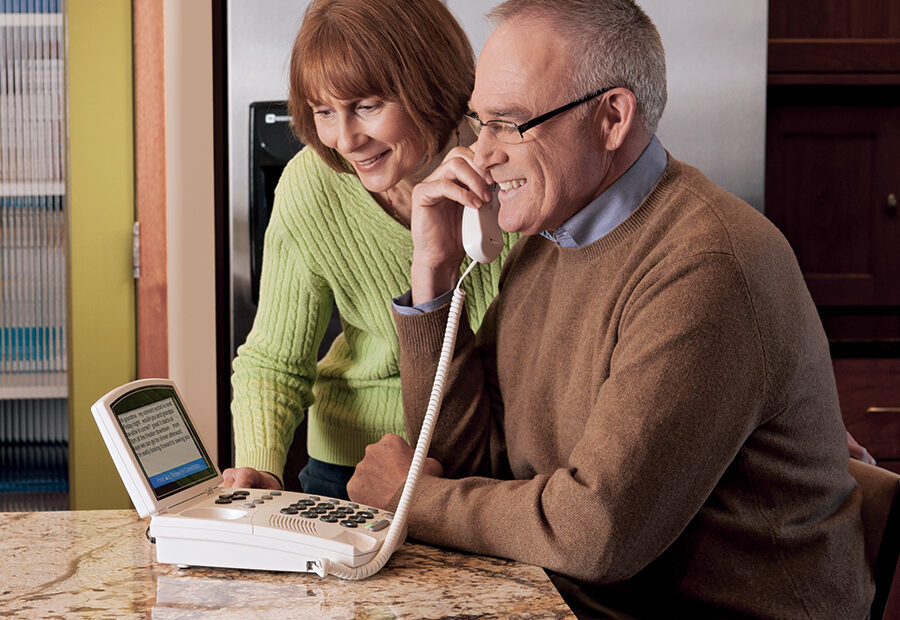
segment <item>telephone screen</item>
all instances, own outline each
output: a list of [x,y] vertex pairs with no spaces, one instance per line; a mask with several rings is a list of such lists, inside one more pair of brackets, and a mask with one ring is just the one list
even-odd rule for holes
[[111,407],[132,451],[136,457],[146,478],[158,500],[201,482],[214,478],[217,473],[173,388],[162,386],[156,386],[137,390],[126,395],[114,402]]

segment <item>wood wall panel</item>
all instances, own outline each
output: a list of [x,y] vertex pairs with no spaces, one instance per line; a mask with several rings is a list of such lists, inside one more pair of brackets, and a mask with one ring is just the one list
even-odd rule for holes
[[167,241],[166,200],[164,26],[163,0],[133,0],[134,55],[135,169],[136,221],[140,223],[140,276],[137,281],[137,378],[168,377],[167,262]]

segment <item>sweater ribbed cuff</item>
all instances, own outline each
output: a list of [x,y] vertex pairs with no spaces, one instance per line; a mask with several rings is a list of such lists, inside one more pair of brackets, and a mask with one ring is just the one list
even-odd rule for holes
[[284,487],[283,472],[286,459],[286,455],[282,454],[278,452],[262,448],[263,449],[253,449],[246,452],[239,452],[236,456],[235,463],[235,467],[250,467],[259,471],[267,472],[272,474],[282,482],[282,487]]
[[[398,333],[401,350],[413,353],[426,353],[441,349],[442,344],[449,314],[450,304],[448,303],[431,312],[423,314],[411,315],[405,315],[394,311],[394,318]],[[460,331],[467,322],[467,313],[463,312],[461,316]]]

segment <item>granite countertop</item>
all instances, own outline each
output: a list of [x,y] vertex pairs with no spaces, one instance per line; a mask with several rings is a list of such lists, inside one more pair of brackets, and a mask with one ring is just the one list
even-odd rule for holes
[[543,571],[537,567],[516,562],[449,551],[415,543],[403,544],[382,571],[367,580],[352,582],[330,577],[322,579],[313,574],[197,568],[183,569],[155,562],[154,546],[144,537],[150,519],[140,520],[132,509],[58,512],[0,513],[0,615],[21,618],[182,618],[273,618],[278,617],[332,619],[446,618],[575,618]]

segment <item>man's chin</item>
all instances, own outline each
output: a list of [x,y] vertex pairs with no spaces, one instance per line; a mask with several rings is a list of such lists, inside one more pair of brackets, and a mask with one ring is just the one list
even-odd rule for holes
[[515,213],[510,213],[508,209],[506,213],[504,213],[504,208],[502,204],[498,216],[498,223],[501,229],[509,233],[518,233],[523,232],[522,228],[524,225],[520,218],[517,218]]

